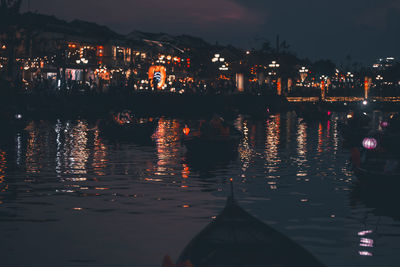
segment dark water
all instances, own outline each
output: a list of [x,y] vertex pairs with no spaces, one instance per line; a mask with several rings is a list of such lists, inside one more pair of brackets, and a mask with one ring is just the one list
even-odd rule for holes
[[103,138],[95,123],[81,121],[39,121],[29,124],[25,131],[14,134],[10,140],[4,139],[0,145],[0,242],[1,266],[161,266],[162,259],[167,253],[175,260],[190,240],[215,217],[223,207],[229,191],[229,178],[233,177],[236,197],[244,208],[261,220],[301,244],[328,266],[400,266],[400,227],[396,194],[377,194],[375,189],[361,187],[351,172],[348,152],[342,148],[338,127],[341,115],[335,114],[330,122],[303,124],[294,113],[288,112],[263,120],[250,120],[241,116],[236,119],[235,126],[245,134],[237,156],[216,160],[187,160],[180,142],[182,129],[187,122],[177,119],[160,119],[155,138],[156,144],[122,143]]

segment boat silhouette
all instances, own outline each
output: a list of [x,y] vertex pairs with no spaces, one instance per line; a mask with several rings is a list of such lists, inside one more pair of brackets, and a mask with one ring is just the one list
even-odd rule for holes
[[215,220],[213,221],[192,240],[183,251],[178,260],[178,264],[185,262],[189,262],[195,267],[251,267],[272,266],[276,267],[297,266],[324,266],[312,254],[290,239],[257,219],[240,207],[232,195],[228,199],[225,207]]

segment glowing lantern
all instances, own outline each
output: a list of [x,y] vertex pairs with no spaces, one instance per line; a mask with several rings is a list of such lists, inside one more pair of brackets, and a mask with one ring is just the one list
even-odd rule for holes
[[329,116],[331,116],[332,112],[330,111],[328,111],[327,114]]
[[278,78],[277,85],[277,94],[280,95],[282,94],[282,85],[281,78]]
[[149,73],[149,79],[152,87],[154,87],[154,83],[156,83],[158,89],[160,90],[164,88],[166,80],[166,68],[163,66],[151,66],[148,73]]
[[189,135],[190,131],[190,127],[189,129],[187,125],[186,124],[184,130],[183,128],[183,132],[185,135]]
[[377,146],[377,140],[374,138],[364,138],[363,142],[362,143],[362,144],[365,149],[372,150],[376,148]]
[[389,125],[389,123],[385,121],[384,121],[380,123],[381,127],[384,128],[388,127]]

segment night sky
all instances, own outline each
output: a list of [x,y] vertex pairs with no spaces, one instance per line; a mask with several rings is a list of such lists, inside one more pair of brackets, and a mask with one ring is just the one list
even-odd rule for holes
[[[103,24],[120,33],[128,33],[134,30],[157,32],[164,32],[172,34],[187,34],[201,37],[210,42],[218,41],[222,44],[230,43],[245,48],[257,47],[264,39],[268,39],[274,44],[277,33],[290,44],[292,50],[302,57],[308,57],[312,59],[327,58],[332,59],[338,63],[345,62],[345,57],[350,54],[353,61],[359,61],[365,63],[371,63],[375,58],[389,56],[400,57],[400,0],[338,0],[334,1],[318,0],[198,0],[149,0],[143,1],[131,0],[31,0],[31,11],[53,15],[66,20],[79,19],[86,20]],[[27,0],[25,0],[23,11],[27,10]]]

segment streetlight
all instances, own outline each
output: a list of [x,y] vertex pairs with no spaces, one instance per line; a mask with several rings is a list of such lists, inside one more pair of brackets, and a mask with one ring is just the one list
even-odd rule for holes
[[226,71],[230,68],[228,68],[228,65],[229,64],[225,63],[225,58],[221,57],[221,55],[219,54],[215,54],[213,58],[210,60],[214,63],[220,62],[223,63],[221,67],[219,67],[219,70],[222,71]]
[[218,69],[222,71],[227,71],[229,69],[227,65],[224,64]]
[[301,67],[301,69],[299,69],[299,71],[302,84],[303,83],[308,75],[309,70],[305,67]]
[[77,65],[78,64],[82,64],[80,63],[84,64],[88,64],[88,60],[84,58],[83,58],[76,60]]
[[276,61],[272,61],[270,65],[269,63],[269,67],[272,68],[279,68],[280,67],[280,63],[279,65]]
[[269,65],[269,66],[271,69],[272,70],[268,73],[271,77],[272,75],[274,80],[275,78],[276,80],[277,81],[273,80],[273,83],[276,82],[277,88],[277,94],[280,95],[281,95],[281,79],[279,78],[277,78],[277,72],[276,70],[281,66],[276,61],[272,61]]
[[277,75],[275,68],[276,69],[280,67],[280,63],[279,65],[276,61],[272,61],[269,65],[270,68],[272,69],[271,72],[267,73],[271,76],[273,76]]

